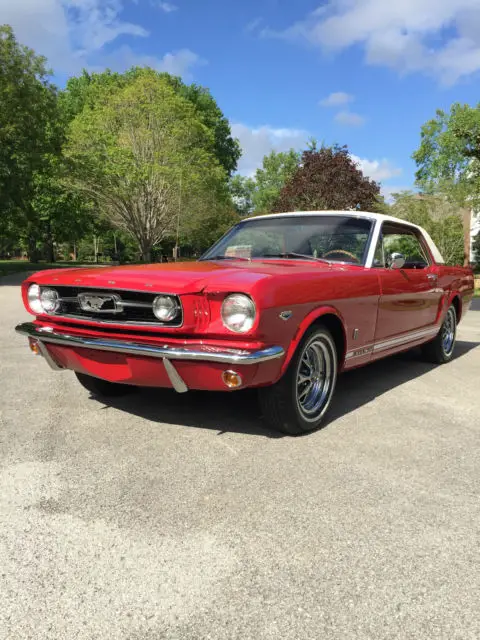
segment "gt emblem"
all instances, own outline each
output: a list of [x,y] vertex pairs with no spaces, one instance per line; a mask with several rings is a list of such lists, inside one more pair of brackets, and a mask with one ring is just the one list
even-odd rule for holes
[[279,315],[280,318],[285,321],[289,320],[293,314],[293,312],[291,311],[282,311]]
[[119,313],[123,311],[121,299],[118,295],[114,294],[88,293],[78,293],[78,299],[80,307],[83,311],[88,311],[98,313]]

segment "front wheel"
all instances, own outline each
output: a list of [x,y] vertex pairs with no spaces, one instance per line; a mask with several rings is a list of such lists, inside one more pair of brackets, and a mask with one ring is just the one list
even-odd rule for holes
[[265,421],[273,428],[289,435],[299,435],[319,428],[330,405],[337,381],[338,360],[335,343],[329,331],[321,325],[314,325],[307,331],[296,352],[284,376],[274,385],[259,389],[259,399]]
[[438,334],[433,340],[422,346],[422,351],[425,358],[430,362],[437,364],[442,364],[448,362],[452,359],[456,341],[457,323],[457,319],[455,307],[452,304],[447,311],[444,321]]
[[105,380],[81,373],[75,371],[75,374],[80,384],[90,392],[92,396],[100,398],[103,397],[116,397],[125,395],[131,392],[136,388],[130,385],[110,382]]

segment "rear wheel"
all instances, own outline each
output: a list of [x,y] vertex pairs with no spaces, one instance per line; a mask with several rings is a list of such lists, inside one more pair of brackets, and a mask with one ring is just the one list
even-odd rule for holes
[[135,388],[134,386],[110,382],[102,379],[77,372],[74,373],[81,385],[89,391],[94,397],[118,397],[132,392]]
[[441,364],[448,362],[452,359],[455,347],[457,327],[457,319],[455,307],[452,304],[447,311],[444,321],[438,334],[433,340],[422,346],[422,351],[425,358],[430,362]]
[[259,399],[265,421],[273,428],[289,435],[298,435],[320,428],[329,407],[336,386],[338,363],[335,343],[329,331],[321,325],[314,325],[306,333],[283,377],[274,385],[259,389]]

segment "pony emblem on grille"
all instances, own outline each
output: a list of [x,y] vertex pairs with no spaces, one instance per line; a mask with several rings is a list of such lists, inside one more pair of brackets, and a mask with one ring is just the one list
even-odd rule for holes
[[83,311],[88,311],[96,313],[119,313],[123,311],[122,302],[120,296],[113,294],[89,293],[78,293],[78,300],[80,307]]

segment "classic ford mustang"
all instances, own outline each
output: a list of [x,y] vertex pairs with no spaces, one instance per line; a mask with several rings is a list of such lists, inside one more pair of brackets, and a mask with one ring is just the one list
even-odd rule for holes
[[167,387],[182,393],[190,389],[226,391],[257,387],[264,418],[271,426],[294,436],[320,427],[331,402],[339,372],[420,345],[426,358],[441,365],[453,357],[458,322],[468,309],[474,290],[473,273],[467,268],[446,266],[439,251],[425,230],[401,220],[373,213],[329,211],[279,214],[249,218],[236,225],[197,262],[42,271],[28,278],[22,286],[24,304],[36,321],[19,325],[16,331],[28,337],[31,351],[42,356],[54,370],[73,370],[81,384],[96,396],[120,395],[136,386]]

